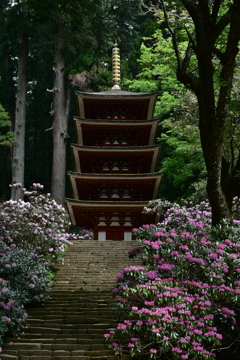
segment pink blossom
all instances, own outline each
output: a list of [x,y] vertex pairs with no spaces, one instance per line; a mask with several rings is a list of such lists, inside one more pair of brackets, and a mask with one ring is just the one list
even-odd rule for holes
[[224,240],[224,241],[227,245],[231,245],[232,244],[231,240],[227,239]]
[[127,328],[128,327],[124,324],[119,323],[117,326],[117,329],[120,330],[126,330]]
[[8,323],[12,322],[11,321],[11,318],[10,318],[6,316],[4,316],[3,318],[2,316],[2,321]]
[[140,338],[131,338],[131,341],[134,342],[140,341]]
[[161,264],[163,265],[158,265],[157,268],[158,270],[169,271],[167,270],[171,270],[176,266],[172,264]]
[[158,250],[159,249],[159,245],[156,243],[152,242],[151,245],[152,249],[154,250]]
[[219,249],[225,249],[226,247],[226,245],[221,243],[222,244],[218,244],[217,247]]
[[221,309],[222,313],[230,315],[234,315],[235,313],[235,311],[233,310],[231,310],[225,307],[222,307]]
[[134,348],[136,346],[132,343],[129,343],[128,346],[130,348]]
[[218,258],[218,254],[212,252],[212,254],[211,252],[209,256],[211,260],[212,258],[214,260]]
[[182,350],[180,348],[176,347],[172,347],[172,351],[180,354],[181,352],[182,354]]

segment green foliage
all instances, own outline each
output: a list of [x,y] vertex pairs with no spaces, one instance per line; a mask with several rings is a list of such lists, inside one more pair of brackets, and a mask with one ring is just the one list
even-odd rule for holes
[[153,37],[144,38],[144,42],[141,46],[141,55],[139,61],[139,65],[140,71],[134,80],[123,79],[123,86],[127,88],[131,91],[144,92],[159,91],[159,97],[156,106],[155,113],[155,117],[168,115],[174,108],[176,106],[180,104],[182,95],[181,93],[183,89],[179,82],[176,79],[176,62],[170,39],[169,38],[165,39],[161,31],[157,30],[152,36]]
[[0,103],[0,145],[11,146],[11,145],[13,142],[14,137],[14,133],[10,131],[8,131],[8,129],[11,125],[11,121],[10,121],[7,113],[4,109]]
[[[124,85],[131,91],[145,92],[154,91],[159,91],[159,96],[156,104],[155,115],[166,119],[160,123],[161,134],[158,140],[162,145],[160,170],[165,173],[161,189],[161,196],[174,200],[180,197],[188,197],[195,191],[190,185],[206,177],[206,173],[203,156],[201,148],[198,126],[198,111],[196,98],[190,91],[184,90],[181,84],[176,80],[176,58],[172,47],[171,38],[164,36],[162,31],[157,30],[152,37],[145,38],[145,42],[141,45],[141,55],[139,62],[140,71],[135,80],[124,80]],[[185,52],[187,42],[183,41],[179,44]]]
[[160,142],[166,143],[168,147],[168,156],[163,158],[161,169],[166,175],[168,179],[181,197],[189,197],[194,192],[194,188],[190,185],[200,181],[206,177],[206,170],[200,142],[199,131],[198,126],[194,123],[194,119],[197,123],[197,120],[192,113],[192,119],[188,120],[187,117],[187,111],[183,109],[184,105],[183,103],[179,109],[180,111],[176,118],[170,118],[163,121],[162,124],[163,131],[160,137]]
[[[66,82],[69,86],[70,80],[66,76],[87,72],[91,81],[87,83],[73,84],[70,118],[77,115],[77,109],[74,97],[74,90],[87,90],[91,91],[108,90],[112,86],[111,73],[111,52],[113,43],[117,40],[121,49],[122,67],[124,73],[131,77],[137,68],[136,59],[138,55],[142,34],[149,36],[156,25],[152,15],[147,16],[141,11],[140,0],[104,0],[98,1],[66,0],[34,0],[16,1],[4,0],[0,9],[0,100],[14,125],[16,90],[16,76],[18,64],[19,40],[19,35],[23,26],[27,28],[29,37],[28,78],[28,85],[26,119],[25,176],[25,184],[28,189],[34,181],[44,184],[46,191],[50,190],[52,160],[52,132],[46,130],[52,128],[52,119],[50,115],[52,103],[52,94],[46,92],[46,89],[52,89],[52,70],[54,63],[53,55],[54,51],[54,37],[60,26],[64,42],[64,47]],[[0,196],[9,197],[8,186],[11,180],[11,155],[10,150],[0,146],[0,157],[4,160],[0,167]],[[73,121],[69,121],[69,130],[70,142],[74,142],[75,132]],[[68,169],[73,168],[71,152],[68,145],[67,158]],[[24,19],[21,11],[23,3],[27,6],[27,13]],[[149,19],[145,24],[145,18]],[[1,126],[0,134],[3,133]],[[71,190],[67,189],[70,195]]]

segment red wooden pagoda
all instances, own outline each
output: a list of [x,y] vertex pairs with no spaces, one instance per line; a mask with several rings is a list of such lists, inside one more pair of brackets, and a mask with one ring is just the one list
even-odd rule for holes
[[94,240],[132,240],[132,228],[138,227],[145,223],[151,223],[156,221],[156,215],[149,215],[141,213],[150,199],[157,199],[162,173],[155,172],[158,160],[160,145],[155,145],[156,130],[160,119],[153,119],[154,110],[157,97],[157,93],[137,93],[122,91],[119,86],[118,48],[114,47],[113,76],[114,86],[110,91],[94,93],[76,92],[79,116],[74,118],[77,134],[77,144],[72,145],[73,154],[75,163],[75,172],[68,172],[73,192],[73,199],[66,199],[68,209],[73,225],[94,230]]

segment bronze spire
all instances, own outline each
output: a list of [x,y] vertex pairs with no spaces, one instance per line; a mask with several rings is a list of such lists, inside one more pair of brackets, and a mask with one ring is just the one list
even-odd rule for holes
[[112,90],[117,89],[121,89],[119,85],[121,80],[120,75],[120,51],[117,45],[118,44],[115,44],[113,49],[112,50],[112,77],[113,85]]

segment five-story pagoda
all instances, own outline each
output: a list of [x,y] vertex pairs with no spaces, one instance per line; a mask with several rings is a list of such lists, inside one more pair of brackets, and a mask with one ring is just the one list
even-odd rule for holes
[[119,88],[120,78],[120,68],[119,49],[115,46],[113,50],[113,87],[110,91],[94,93],[76,92],[79,116],[74,118],[77,134],[77,144],[72,145],[75,167],[75,172],[69,172],[74,199],[66,199],[68,209],[73,225],[94,230],[94,240],[132,240],[132,228],[138,227],[145,223],[156,222],[156,215],[147,215],[142,213],[143,209],[151,199],[157,199],[162,173],[155,172],[157,167],[160,145],[155,145],[156,132],[159,119],[153,119],[154,110],[157,97],[157,93],[138,93],[123,91]]

